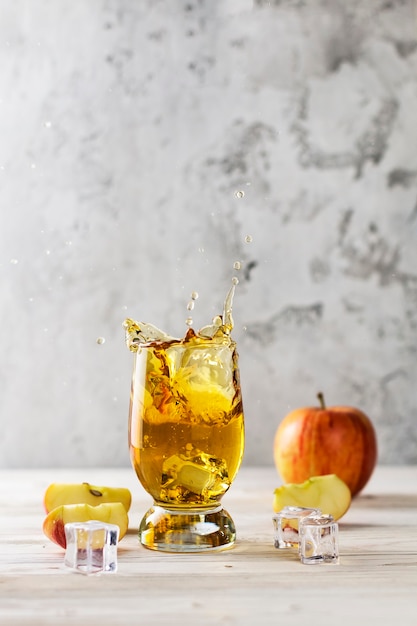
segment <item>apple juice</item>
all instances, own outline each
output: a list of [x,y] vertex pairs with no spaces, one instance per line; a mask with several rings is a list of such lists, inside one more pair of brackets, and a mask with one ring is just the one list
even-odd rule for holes
[[217,503],[233,481],[241,462],[244,442],[243,413],[235,347],[233,343],[224,345],[196,337],[190,330],[183,341],[164,344],[152,343],[139,349],[136,353],[131,393],[129,441],[132,464],[142,485],[153,497],[156,503],[163,503],[172,506],[190,505],[207,507]]

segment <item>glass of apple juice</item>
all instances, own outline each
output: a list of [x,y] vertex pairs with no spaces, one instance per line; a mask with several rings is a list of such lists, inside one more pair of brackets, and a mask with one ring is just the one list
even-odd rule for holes
[[130,319],[125,320],[126,343],[134,355],[134,359],[129,416],[129,446],[132,465],[143,487],[153,498],[153,504],[143,517],[139,529],[139,541],[149,549],[176,552],[190,552],[224,549],[233,545],[236,535],[234,522],[220,501],[234,480],[242,460],[244,445],[244,421],[236,346],[230,335],[232,327],[231,302],[233,293],[231,289],[226,300],[223,316],[217,316],[212,323],[196,333],[190,327],[183,339],[173,339],[149,324],[138,323]]

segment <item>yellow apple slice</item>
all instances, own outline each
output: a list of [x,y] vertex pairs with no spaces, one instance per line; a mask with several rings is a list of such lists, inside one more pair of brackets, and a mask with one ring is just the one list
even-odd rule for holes
[[87,504],[93,506],[100,505],[104,503],[121,502],[128,513],[131,503],[131,492],[126,488],[121,488],[102,486],[95,486],[85,482],[77,484],[53,483],[46,490],[44,497],[44,506],[47,514],[58,506],[76,504]]
[[351,492],[347,485],[335,474],[324,475],[312,477],[300,484],[292,483],[285,484],[275,490],[273,500],[273,509],[276,513],[281,510],[286,506],[292,506],[313,508],[317,508],[321,510],[323,514],[331,514],[335,520],[340,519],[350,507],[351,499]]
[[85,522],[91,520],[95,520],[119,526],[120,531],[119,540],[125,536],[128,528],[128,516],[124,505],[119,502],[114,503],[106,503],[95,506],[91,506],[87,504],[75,504],[58,506],[48,513],[43,524],[43,531],[49,539],[64,548],[66,549],[65,524],[75,522]]

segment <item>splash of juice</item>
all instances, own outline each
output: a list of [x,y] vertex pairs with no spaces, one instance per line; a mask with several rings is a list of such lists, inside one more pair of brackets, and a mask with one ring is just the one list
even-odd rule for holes
[[[123,326],[125,330],[125,338],[126,344],[130,351],[137,352],[139,347],[155,343],[185,343],[189,341],[201,339],[205,340],[209,339],[215,342],[232,342],[231,335],[234,325],[232,314],[233,299],[238,279],[234,278],[225,300],[223,310],[222,316],[217,316],[212,320],[212,324],[203,327],[196,333],[191,327],[187,332],[183,339],[177,339],[169,335],[155,326],[149,323],[137,322],[128,317],[124,322]],[[191,302],[197,299],[198,295],[193,291]],[[186,322],[188,326],[188,317]]]

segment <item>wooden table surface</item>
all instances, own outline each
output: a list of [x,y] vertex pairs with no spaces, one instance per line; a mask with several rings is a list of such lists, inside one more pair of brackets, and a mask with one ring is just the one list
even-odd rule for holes
[[[143,491],[131,469],[39,470],[0,470],[0,624],[7,626],[76,624],[117,625],[193,624],[262,626],[266,624],[297,625],[367,624],[413,626],[417,625],[417,467],[377,467],[371,480],[339,523],[340,564],[302,565],[294,552],[277,550],[273,547],[272,510],[272,492],[280,483],[274,468],[243,467],[223,502],[235,520],[238,539],[233,549],[209,554],[173,554],[152,552],[139,545],[136,530],[141,516],[150,504],[149,496]],[[47,539],[42,532],[43,513],[42,499],[45,488],[52,482],[84,482],[100,485],[126,486],[131,489],[133,497],[128,535],[119,543],[117,574],[86,576],[67,569],[63,564],[64,551]]]

